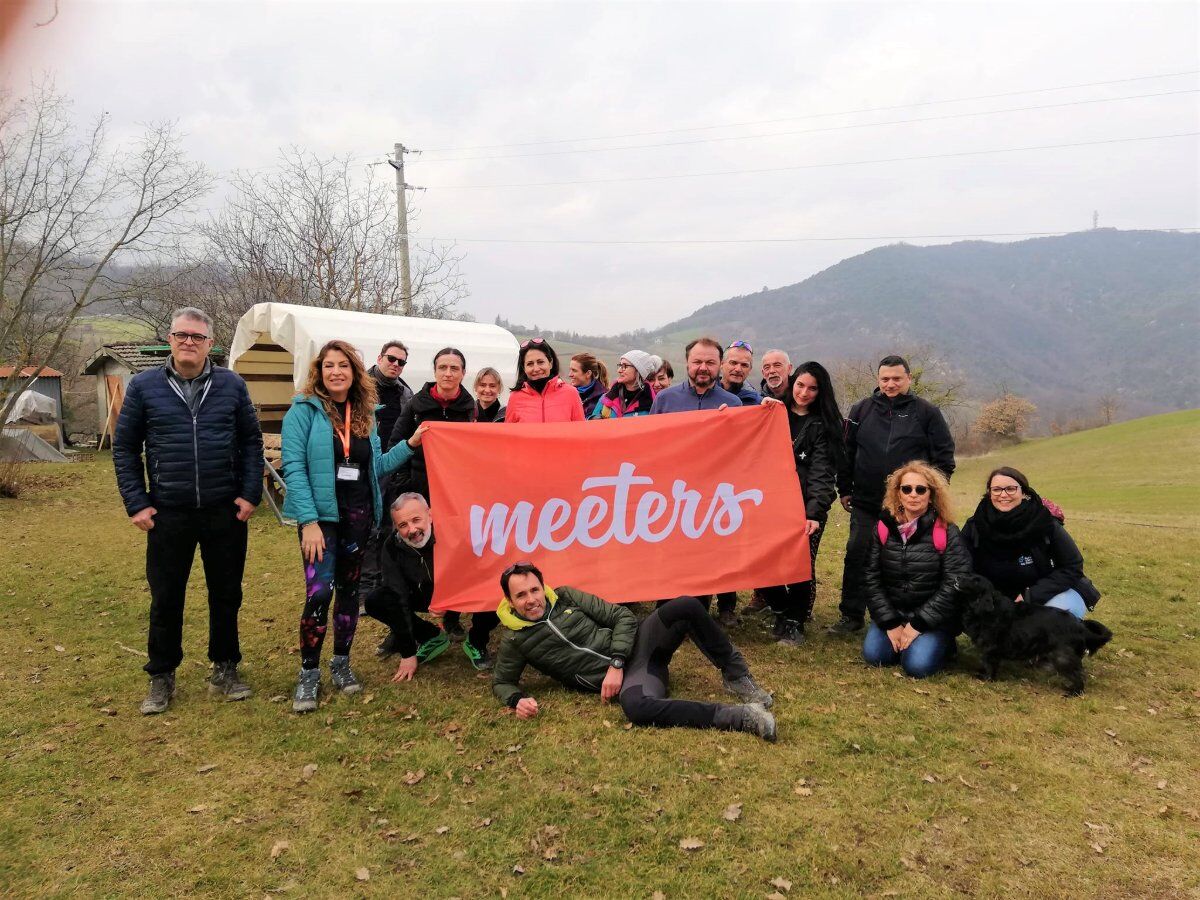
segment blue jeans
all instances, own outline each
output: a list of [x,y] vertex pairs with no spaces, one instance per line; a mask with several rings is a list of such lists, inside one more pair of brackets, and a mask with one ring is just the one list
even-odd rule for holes
[[1044,606],[1065,610],[1081,621],[1085,616],[1087,611],[1085,602],[1079,593],[1073,589],[1069,589],[1048,600]]
[[942,669],[956,639],[947,632],[936,630],[920,634],[904,651],[897,653],[892,646],[887,633],[871,622],[865,635],[862,653],[867,664],[873,666],[901,665],[906,674],[915,678],[924,678],[937,673]]

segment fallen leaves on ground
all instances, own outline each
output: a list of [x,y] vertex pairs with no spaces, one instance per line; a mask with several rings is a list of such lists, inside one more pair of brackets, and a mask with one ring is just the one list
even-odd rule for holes
[[195,771],[199,774],[204,774],[208,772],[212,771],[218,768],[218,764],[210,763],[199,766]]
[[772,886],[777,888],[781,891],[786,892],[790,891],[793,885],[791,881],[780,876],[773,879],[770,883]]
[[703,848],[706,844],[701,840],[694,837],[687,837],[679,841],[679,848],[685,851],[695,851]]
[[420,769],[414,772],[409,770],[402,778],[403,783],[410,786],[416,785],[426,777],[426,773],[424,769]]
[[306,781],[310,780],[315,775],[319,768],[317,764],[309,763],[304,766],[301,771],[301,777]]
[[727,806],[721,815],[726,821],[733,822],[737,821],[741,816],[743,807],[743,803],[734,803]]
[[270,858],[273,860],[277,859],[286,851],[291,848],[290,842],[286,840],[277,840],[272,846],[270,852]]
[[366,882],[370,880],[370,873],[368,868],[364,867],[359,867],[355,872],[355,877],[358,882]]

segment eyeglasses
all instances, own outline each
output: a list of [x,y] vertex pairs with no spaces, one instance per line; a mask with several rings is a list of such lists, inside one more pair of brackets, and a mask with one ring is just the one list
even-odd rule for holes
[[914,493],[919,496],[922,496],[929,492],[933,490],[925,485],[916,485],[904,484],[900,486],[900,491],[906,495]]
[[534,338],[525,340],[520,345],[520,349],[524,350],[533,345],[542,345],[546,343],[543,337],[536,337]]
[[384,354],[384,358],[388,360],[391,364],[403,367],[407,364],[407,358],[401,358],[388,354]]
[[168,336],[174,339],[177,343],[184,344],[188,343],[201,344],[211,339],[209,335],[189,332],[171,332]]
[[619,362],[617,367],[618,369],[629,368],[633,368],[632,364],[623,361]]
[[1022,490],[1018,484],[1013,486],[995,486],[990,488],[990,493],[994,496],[998,496],[1002,495],[1013,496],[1017,495]]
[[728,345],[727,350],[738,348],[747,350],[749,353],[753,354],[753,348],[748,342],[741,340],[735,340]]

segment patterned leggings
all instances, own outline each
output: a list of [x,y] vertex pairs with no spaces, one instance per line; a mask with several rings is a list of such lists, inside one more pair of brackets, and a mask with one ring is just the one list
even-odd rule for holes
[[761,591],[770,608],[774,613],[782,615],[787,619],[803,623],[811,617],[816,598],[817,584],[815,575],[817,555],[824,527],[808,537],[813,575],[812,580],[786,585],[774,586]]
[[350,509],[338,523],[318,522],[325,542],[323,559],[311,563],[305,562],[306,599],[300,623],[301,655],[302,668],[311,669],[319,667],[321,651],[326,632],[329,609],[332,602],[334,617],[334,655],[349,655],[359,616],[359,581],[363,555],[371,529],[371,509],[367,507]]

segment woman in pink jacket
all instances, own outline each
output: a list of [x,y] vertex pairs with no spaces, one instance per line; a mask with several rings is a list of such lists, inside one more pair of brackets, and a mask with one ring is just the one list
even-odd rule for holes
[[517,366],[518,377],[509,398],[505,416],[505,423],[524,422],[552,422],[585,421],[585,416],[578,391],[558,377],[559,362],[554,350],[542,337],[536,337],[521,343]]

